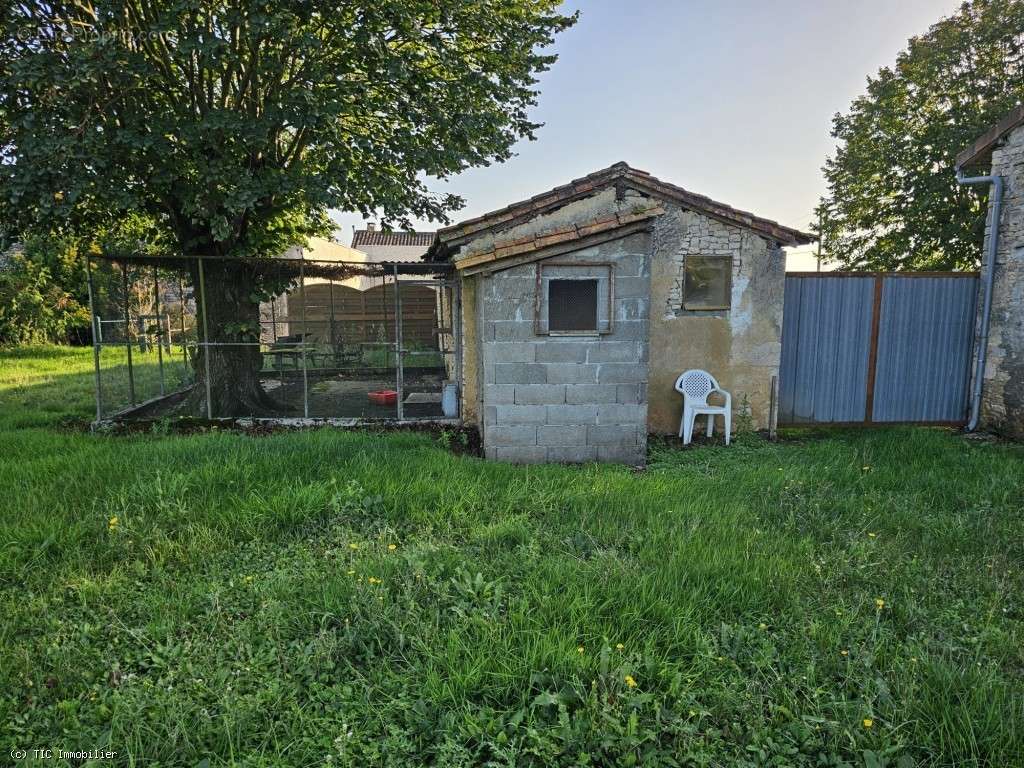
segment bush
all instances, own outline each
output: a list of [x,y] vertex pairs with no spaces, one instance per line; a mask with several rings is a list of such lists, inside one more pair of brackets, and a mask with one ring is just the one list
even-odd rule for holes
[[90,321],[85,280],[75,250],[55,241],[31,240],[21,249],[11,249],[0,258],[0,345],[14,345],[45,342],[64,343],[81,343],[88,339]]

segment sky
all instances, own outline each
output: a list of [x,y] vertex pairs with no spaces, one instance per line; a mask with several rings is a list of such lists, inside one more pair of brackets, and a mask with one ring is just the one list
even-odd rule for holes
[[[480,215],[545,191],[621,160],[686,189],[793,227],[807,228],[825,187],[821,167],[836,145],[830,134],[832,117],[865,91],[867,76],[893,63],[911,36],[921,34],[960,4],[957,0],[576,0],[564,7],[582,11],[578,24],[558,37],[552,48],[560,58],[539,80],[540,97],[532,119],[544,123],[533,142],[519,142],[510,161],[465,172],[444,183],[427,180],[432,190],[456,192],[466,198],[466,207],[452,215],[455,221]],[[364,227],[361,215],[335,212],[336,240],[348,244],[353,227]],[[437,223],[416,222],[416,229],[434,230]]]

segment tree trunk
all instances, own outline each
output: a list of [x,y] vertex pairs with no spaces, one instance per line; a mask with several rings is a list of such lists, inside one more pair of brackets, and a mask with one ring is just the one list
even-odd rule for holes
[[[265,392],[260,381],[263,359],[259,345],[260,333],[259,276],[251,266],[223,259],[203,260],[205,299],[201,296],[197,265],[193,270],[197,312],[197,330],[199,341],[203,342],[205,305],[205,327],[210,347],[199,347],[195,362],[196,385],[184,405],[184,410],[193,415],[215,417],[273,416],[283,411],[282,406]],[[210,408],[207,407],[207,375],[209,379]]]

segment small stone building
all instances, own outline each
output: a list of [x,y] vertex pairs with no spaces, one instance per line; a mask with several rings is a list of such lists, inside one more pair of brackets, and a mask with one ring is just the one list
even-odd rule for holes
[[700,196],[620,163],[527,200],[439,231],[426,259],[453,262],[462,288],[462,415],[480,428],[487,457],[518,462],[644,462],[648,433],[677,433],[683,400],[673,389],[676,377],[687,368],[706,368],[732,393],[734,410],[747,413],[758,428],[768,424],[771,380],[779,369],[784,287],[784,246],[810,243],[812,236]]
[[[1019,439],[1024,438],[1024,106],[1019,106],[957,156],[956,167],[969,175],[981,174],[1001,176],[1003,185],[1002,211],[998,221],[993,221],[990,198],[984,252],[988,252],[989,243],[994,234],[994,226],[999,228],[995,263],[990,324],[982,386],[981,426]],[[988,275],[983,262],[981,278],[982,290]]]

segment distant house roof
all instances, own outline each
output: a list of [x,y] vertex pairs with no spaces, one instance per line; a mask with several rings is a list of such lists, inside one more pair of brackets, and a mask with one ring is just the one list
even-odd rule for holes
[[1019,105],[997,123],[991,127],[957,155],[955,162],[957,169],[973,166],[989,158],[993,149],[997,147],[1003,138],[1016,128],[1024,124],[1024,105]]
[[403,231],[399,232],[371,229],[362,229],[354,232],[351,244],[352,248],[358,249],[364,246],[384,246],[421,247],[425,250],[432,244],[436,233],[428,232]]
[[644,171],[632,168],[623,161],[611,166],[525,200],[481,216],[439,230],[427,258],[433,260],[445,259],[457,247],[485,232],[509,228],[538,215],[555,210],[573,201],[593,195],[596,191],[619,183],[655,197],[669,200],[718,220],[751,230],[757,234],[785,245],[807,244],[816,241],[815,236],[751,214],[660,180]]

